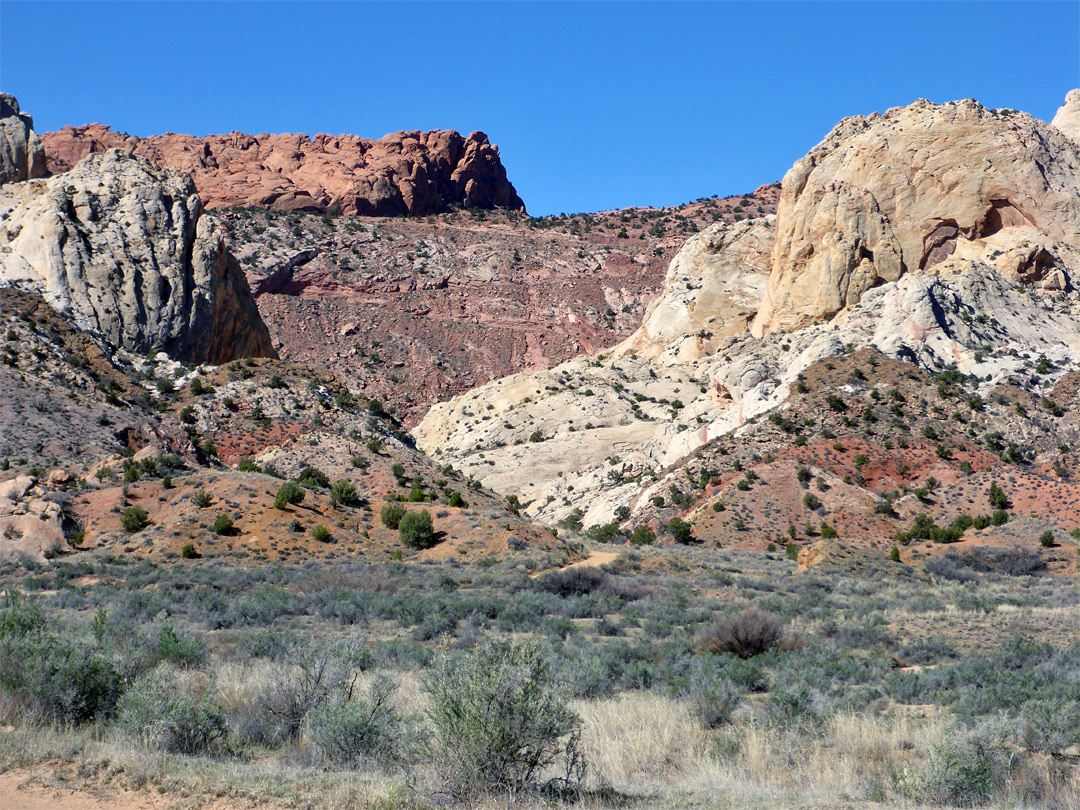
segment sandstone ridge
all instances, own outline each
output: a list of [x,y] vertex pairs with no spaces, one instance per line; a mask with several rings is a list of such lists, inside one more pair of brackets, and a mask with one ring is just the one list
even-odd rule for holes
[[928,273],[953,253],[990,259],[1009,252],[1013,276],[1057,286],[1079,268],[1066,253],[1068,246],[1076,247],[1080,230],[1080,146],[1065,136],[1066,131],[1014,110],[990,110],[971,100],[938,105],[922,100],[906,107],[842,120],[825,139],[792,167],[783,180],[769,288],[753,324],[754,335],[791,330],[830,316],[858,301],[867,290],[911,272]]
[[175,170],[161,170],[144,158],[114,150],[88,157],[62,176],[5,185],[0,191],[0,283],[39,292],[51,306],[108,346],[139,353],[163,351],[176,358],[198,362],[223,362],[245,356],[274,356],[268,332],[259,315],[242,270],[227,249],[220,232],[202,214],[202,205],[189,174]]
[[114,148],[145,157],[162,166],[181,169],[191,174],[206,207],[263,207],[280,212],[301,211],[373,216],[424,216],[458,207],[524,209],[524,204],[507,178],[497,150],[482,131],[465,137],[455,131],[397,132],[376,140],[349,135],[258,134],[233,133],[200,137],[171,133],[143,138],[112,131],[107,125],[91,124],[44,134],[43,139],[51,171],[62,171],[91,154]]

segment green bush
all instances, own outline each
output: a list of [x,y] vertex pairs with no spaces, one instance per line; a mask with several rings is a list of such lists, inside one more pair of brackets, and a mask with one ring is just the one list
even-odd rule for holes
[[678,517],[670,519],[668,525],[668,529],[671,533],[673,538],[676,543],[686,545],[696,543],[697,541],[692,532],[692,525]]
[[402,517],[399,523],[399,534],[401,542],[408,547],[419,550],[431,547],[436,543],[430,514],[425,510],[416,512],[409,512]]
[[188,543],[183,546],[181,554],[182,558],[187,559],[197,559],[201,556],[197,551],[194,544]]
[[320,542],[330,542],[332,538],[331,532],[324,525],[320,524],[311,529],[312,538]]
[[207,651],[205,647],[199,640],[184,632],[178,633],[172,625],[164,625],[159,632],[157,640],[156,656],[158,660],[168,661],[181,666],[190,667],[196,667],[203,663],[207,655]]
[[330,487],[330,483],[327,475],[311,465],[306,465],[300,472],[297,477],[297,481],[300,485],[309,487],[326,489]]
[[191,496],[191,502],[196,506],[202,508],[209,507],[213,501],[211,494],[204,490],[199,490]]
[[0,687],[21,697],[33,716],[68,724],[78,724],[110,716],[122,691],[123,681],[114,664],[93,647],[72,639],[65,629],[54,627],[37,601],[32,601],[16,590],[7,590],[0,605]]
[[284,482],[280,488],[275,498],[274,505],[275,509],[284,510],[289,504],[296,505],[302,503],[305,497],[305,492],[302,487],[293,482]]
[[464,508],[468,507],[468,504],[459,492],[455,490],[456,491],[451,491],[448,503],[450,507]]
[[238,466],[238,470],[242,472],[253,472],[257,473],[262,472],[260,468],[252,459],[243,459]]
[[235,527],[233,521],[230,516],[223,514],[217,517],[214,523],[213,528],[214,532],[219,535],[231,535],[235,533]]
[[400,522],[407,512],[406,507],[399,503],[388,503],[381,509],[380,518],[383,524],[390,529],[398,529]]
[[334,483],[331,489],[331,503],[336,506],[340,504],[351,505],[358,501],[358,494],[356,486],[346,479],[340,479]]
[[635,546],[648,545],[655,543],[656,537],[655,532],[647,525],[643,524],[635,527],[630,537],[630,543]]
[[562,759],[568,777],[582,774],[582,763],[577,751],[579,718],[568,708],[547,660],[535,642],[487,641],[475,650],[439,657],[424,673],[423,684],[432,697],[430,717],[438,741],[434,753],[434,766],[446,792],[457,799],[465,799],[487,793],[507,791],[516,792],[533,788],[542,770]]
[[122,512],[121,519],[121,524],[125,531],[132,533],[140,531],[147,526],[149,522],[146,510],[139,506],[129,506]]

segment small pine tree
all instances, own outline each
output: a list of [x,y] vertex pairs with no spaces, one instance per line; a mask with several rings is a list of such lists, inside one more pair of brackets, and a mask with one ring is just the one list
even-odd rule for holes
[[426,511],[409,512],[402,517],[399,523],[399,535],[403,544],[411,548],[419,550],[430,548],[435,542],[432,520],[430,514]]

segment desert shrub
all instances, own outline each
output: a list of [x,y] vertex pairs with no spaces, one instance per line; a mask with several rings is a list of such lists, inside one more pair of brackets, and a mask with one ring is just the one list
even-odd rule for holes
[[374,764],[387,770],[404,765],[411,759],[421,741],[415,725],[410,723],[391,705],[396,686],[387,677],[377,677],[363,695],[352,697],[346,694],[335,694],[309,712],[305,724],[308,736],[317,751],[331,763],[338,766]]
[[191,496],[191,503],[200,508],[205,508],[211,505],[213,501],[212,495],[204,490],[200,490]]
[[233,521],[230,516],[221,513],[215,520],[213,527],[214,532],[219,535],[230,535],[236,532]]
[[630,537],[630,543],[635,546],[648,545],[655,543],[656,535],[654,531],[647,525],[643,525],[636,526]]
[[424,674],[424,685],[432,698],[430,717],[438,740],[433,763],[447,793],[460,799],[491,792],[527,790],[534,787],[542,769],[561,759],[567,764],[566,773],[582,776],[577,749],[579,718],[568,708],[557,687],[548,660],[535,642],[488,641],[472,651],[438,657]]
[[195,545],[191,543],[183,545],[181,555],[183,559],[196,559],[201,556],[197,551]]
[[329,644],[315,644],[296,642],[282,655],[273,677],[255,701],[255,717],[250,720],[244,735],[250,742],[273,744],[298,740],[307,715],[333,697],[344,694],[349,668],[346,656]]
[[238,466],[238,470],[242,472],[253,472],[257,473],[261,472],[261,468],[251,459],[243,459]]
[[121,524],[125,531],[132,533],[140,531],[148,525],[149,521],[147,511],[139,506],[129,506],[121,513]]
[[569,597],[587,595],[600,588],[611,576],[603,569],[591,567],[578,567],[561,570],[557,570],[546,573],[535,579],[532,584],[535,589],[552,594],[564,599]]
[[958,733],[931,747],[925,768],[917,783],[916,792],[921,800],[932,804],[962,807],[973,807],[987,804],[997,792],[1003,788],[1010,774],[1009,753],[999,732],[988,724],[968,734]]
[[191,755],[209,752],[223,744],[227,736],[226,716],[212,703],[213,691],[209,686],[198,686],[189,679],[187,684],[181,673],[166,663],[136,678],[118,704],[118,726],[134,736],[145,745],[167,751]]
[[675,517],[670,520],[668,524],[668,530],[670,531],[675,542],[680,544],[687,545],[698,542],[693,535],[692,525],[688,522],[682,520],[681,518]]
[[420,550],[432,547],[435,543],[435,536],[431,516],[426,510],[415,512],[409,512],[400,519],[398,527],[400,539],[403,544],[414,549]]
[[34,658],[23,662],[26,670],[26,691],[32,696],[40,713],[47,718],[66,724],[79,724],[112,715],[123,688],[122,678],[115,665],[94,649],[76,641],[53,637],[43,644]]
[[299,485],[293,482],[284,482],[275,496],[274,507],[283,510],[290,504],[295,505],[302,503],[305,497],[305,492]]
[[1005,510],[1009,509],[1011,505],[1011,501],[1001,487],[996,482],[992,482],[987,491],[988,500],[992,508],[996,510]]
[[325,525],[319,524],[312,529],[312,538],[319,542],[328,542],[332,539],[332,535]]
[[297,482],[302,486],[320,488],[326,489],[330,487],[330,482],[328,477],[325,473],[310,465],[306,465],[297,476]]
[[29,599],[18,591],[7,590],[0,605],[0,687],[16,695],[32,715],[67,724],[78,724],[111,715],[122,691],[123,681],[116,667],[95,648],[71,637],[71,633],[50,621],[37,601]]
[[448,504],[452,507],[464,508],[468,507],[468,504],[457,490],[450,492]]
[[688,693],[692,706],[706,728],[715,729],[727,724],[745,696],[746,690],[729,679],[704,673],[699,670],[692,676],[690,688]]
[[349,505],[355,504],[358,499],[357,487],[351,482],[345,479],[340,479],[334,483],[331,489],[331,503],[336,506],[340,504]]
[[385,526],[391,529],[398,529],[400,523],[402,519],[407,513],[406,507],[399,503],[388,503],[380,510],[380,519]]
[[722,617],[709,626],[700,631],[695,641],[695,650],[699,652],[707,652],[715,654],[732,653],[743,659],[755,656],[780,646],[784,639],[784,625],[782,620],[774,614],[757,610],[756,608],[748,608],[740,613]]
[[177,631],[172,625],[163,625],[156,638],[156,658],[182,666],[191,667],[199,666],[205,660],[207,653],[205,646],[195,637],[183,631]]

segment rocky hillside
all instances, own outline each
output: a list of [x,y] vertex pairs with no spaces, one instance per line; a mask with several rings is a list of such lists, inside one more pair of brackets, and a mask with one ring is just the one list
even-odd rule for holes
[[579,354],[613,346],[637,329],[648,302],[659,293],[666,264],[688,237],[711,224],[774,211],[778,187],[765,186],[753,194],[725,199],[707,199],[670,209],[639,209],[535,219],[513,212],[462,212],[418,219],[332,217],[232,209],[214,214],[245,271],[281,357],[321,367],[347,381],[354,391],[377,399],[414,425],[433,403],[518,370],[545,368]]
[[465,137],[455,131],[397,132],[376,140],[349,135],[253,135],[238,133],[200,137],[172,134],[143,138],[115,132],[105,125],[90,124],[47,133],[43,136],[50,172],[66,171],[87,156],[115,148],[147,158],[159,166],[180,169],[191,174],[206,206],[213,208],[234,206],[261,207],[277,212],[326,212],[371,216],[423,216],[456,208],[507,208],[524,211],[524,204],[507,178],[496,148],[482,131]]
[[[1080,299],[1074,287],[1080,239],[1080,147],[1055,127],[1014,111],[990,111],[971,101],[940,105],[921,102],[870,119],[849,119],[787,175],[776,218],[716,225],[690,240],[669,267],[663,296],[651,305],[638,332],[612,351],[580,357],[541,373],[514,375],[434,407],[415,431],[419,445],[438,459],[451,461],[494,488],[518,496],[537,520],[594,528],[614,521],[618,532],[649,522],[663,533],[673,516],[701,526],[702,536],[724,542],[773,542],[808,515],[759,496],[744,500],[740,523],[712,506],[754,485],[736,486],[740,466],[703,464],[706,495],[700,494],[702,470],[687,467],[693,457],[715,459],[755,442],[765,416],[779,438],[737,458],[741,467],[787,456],[789,467],[803,465],[864,516],[850,523],[849,535],[866,538],[891,534],[873,517],[887,490],[897,498],[925,486],[929,478],[966,481],[956,492],[968,499],[1004,474],[1032,485],[1050,470],[1070,476],[1075,388],[1070,382],[1080,360]],[[906,137],[913,143],[969,144],[897,181],[902,162],[883,160]],[[859,367],[855,382],[840,380],[814,390],[807,381],[863,347],[882,354],[881,362]],[[876,426],[893,418],[909,449],[921,442],[956,475],[895,455],[900,437]],[[846,464],[905,467],[905,472],[867,484],[842,467]],[[1075,526],[1050,503],[1028,511],[1069,530]],[[893,530],[906,529],[915,512],[945,519],[918,499]],[[897,379],[908,364],[923,382],[902,391]],[[802,407],[799,392],[820,390],[821,402]],[[824,463],[832,444],[842,445],[847,456]],[[840,520],[814,506],[815,522]],[[814,166],[831,169],[817,188]],[[824,472],[851,481],[838,488]],[[790,453],[792,443],[813,450]],[[840,413],[839,426],[825,416]]]
[[[436,465],[415,450],[407,433],[374,402],[356,400],[339,381],[276,359],[248,359],[220,366],[183,364],[164,355],[136,356],[119,349],[109,354],[36,295],[8,288],[0,290],[0,389],[6,394],[0,401],[0,564],[28,557],[40,561],[80,551],[100,550],[122,558],[199,556],[242,564],[320,558],[384,560],[395,554],[421,558],[478,559],[493,554],[510,555],[528,569],[567,562],[575,549],[517,514],[514,506],[447,465]],[[434,548],[408,549],[381,514],[387,504],[406,511],[427,511],[432,517]],[[277,496],[288,479],[303,493],[279,505]]]
[[455,133],[399,133],[374,142],[349,136],[164,136],[142,139],[116,133],[100,125],[67,128],[44,136],[51,169],[62,172],[79,158],[113,146],[147,157],[160,165],[188,170],[247,275],[277,352],[284,358],[313,365],[346,380],[355,392],[378,399],[413,426],[432,404],[513,372],[542,368],[619,343],[639,326],[646,306],[660,291],[666,266],[688,237],[715,222],[733,222],[774,212],[780,184],[765,185],[752,194],[702,200],[669,209],[640,208],[534,219],[527,216],[492,147],[479,132],[464,140]]

